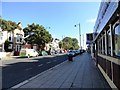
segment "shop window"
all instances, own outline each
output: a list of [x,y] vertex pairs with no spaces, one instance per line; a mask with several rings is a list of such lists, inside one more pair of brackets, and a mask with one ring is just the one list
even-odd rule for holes
[[98,48],[97,49],[99,54],[99,41],[97,41]]
[[98,40],[98,53],[100,53],[100,40]]
[[102,53],[102,39],[100,38],[98,42],[98,51],[101,55]]
[[119,24],[115,26],[114,31],[114,56],[116,56],[120,57],[120,25]]
[[109,30],[107,33],[107,54],[110,55],[111,55],[111,35]]
[[100,54],[102,54],[102,37],[100,40]]
[[103,37],[103,54],[105,54],[105,34]]

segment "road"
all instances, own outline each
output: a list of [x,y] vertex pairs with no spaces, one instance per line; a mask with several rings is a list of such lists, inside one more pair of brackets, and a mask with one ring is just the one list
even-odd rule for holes
[[57,56],[48,56],[44,57],[40,58],[42,57],[30,58],[32,59],[24,58],[26,59],[21,58],[13,60],[9,60],[3,61],[2,68],[2,88],[6,88],[7,89],[15,85],[20,83],[21,82],[26,80],[44,71],[56,65],[61,63],[66,60],[67,60],[67,55],[59,55]]

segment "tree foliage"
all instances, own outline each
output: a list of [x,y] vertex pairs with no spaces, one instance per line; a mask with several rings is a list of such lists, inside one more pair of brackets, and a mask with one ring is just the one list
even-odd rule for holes
[[59,43],[59,48],[62,48],[63,46],[63,44],[61,40]]
[[8,48],[10,44],[10,43],[7,39],[4,44],[4,48],[5,52],[11,52],[13,50]]
[[42,46],[40,45],[44,46],[45,44],[46,43],[51,42],[52,38],[51,34],[41,25],[37,24],[32,23],[34,24],[29,25],[28,23],[28,26],[23,29],[23,30],[25,34],[25,36],[29,34],[31,33],[29,32],[33,32],[35,33],[31,36],[25,39],[27,42],[27,43],[32,44],[37,44],[38,46]]
[[11,31],[17,28],[21,29],[19,28],[21,27],[17,27],[19,26],[15,23],[17,22],[9,21],[5,20],[0,18],[0,24],[1,26],[0,27],[2,28],[3,32],[4,30]]
[[62,40],[62,43],[58,43],[62,45],[61,46],[65,49],[78,49],[79,48],[78,44],[78,40],[76,38],[66,37]]

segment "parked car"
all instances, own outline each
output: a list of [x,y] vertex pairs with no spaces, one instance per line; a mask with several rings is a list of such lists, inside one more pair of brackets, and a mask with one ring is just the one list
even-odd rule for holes
[[71,50],[69,50],[67,54],[67,55],[74,56],[75,56],[75,51]]
[[1,61],[3,57],[6,57],[6,53],[4,52],[0,52],[0,59]]
[[42,51],[42,56],[47,56],[49,54],[45,51]]
[[38,56],[39,55],[37,51],[34,49],[21,49],[20,54],[20,56],[27,56],[28,58],[32,56]]
[[75,50],[76,55],[79,55],[80,53],[80,51],[79,50]]

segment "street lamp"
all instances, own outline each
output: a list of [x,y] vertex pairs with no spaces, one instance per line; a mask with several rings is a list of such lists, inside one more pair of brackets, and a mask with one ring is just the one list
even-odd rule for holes
[[78,24],[79,28],[79,39],[80,43],[79,41],[80,45],[80,49],[81,47],[81,34],[80,23],[73,26],[77,27]]
[[29,32],[31,33],[27,33],[29,34],[25,37],[22,38],[25,39],[34,34],[34,32]]
[[34,35],[32,34],[36,34],[33,32],[28,32],[28,35],[24,37],[22,37],[22,44],[26,43],[25,39],[28,38],[28,37]]

